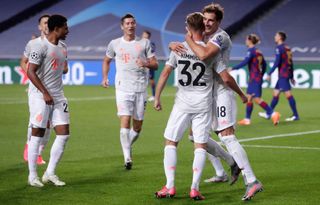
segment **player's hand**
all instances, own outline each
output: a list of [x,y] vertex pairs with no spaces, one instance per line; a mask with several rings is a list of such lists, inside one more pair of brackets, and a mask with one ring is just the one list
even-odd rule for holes
[[227,70],[229,73],[234,69],[232,67],[228,67]]
[[141,68],[148,67],[149,63],[149,62],[144,60],[140,58],[139,57],[136,61],[136,63],[140,69]]
[[162,108],[161,103],[159,99],[155,99],[154,102],[154,109],[158,111],[162,110]]
[[169,49],[174,52],[180,55],[186,53],[186,49],[182,43],[178,42],[171,42],[169,45]]
[[47,105],[53,105],[54,103],[52,96],[47,92],[43,94],[43,96],[44,100]]
[[293,78],[291,79],[290,80],[293,86],[294,85],[295,85],[296,82]]
[[109,81],[106,77],[106,79],[103,79],[101,83],[101,84],[104,88],[108,88],[109,86]]
[[240,97],[242,101],[243,105],[244,104],[248,102],[248,99],[246,95],[241,95]]
[[271,80],[271,76],[269,75],[267,75],[266,80],[269,81]]

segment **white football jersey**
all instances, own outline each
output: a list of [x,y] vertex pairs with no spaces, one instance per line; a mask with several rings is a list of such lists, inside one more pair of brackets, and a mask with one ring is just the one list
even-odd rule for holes
[[31,49],[30,46],[35,43],[39,43],[44,39],[41,37],[42,36],[38,37],[29,41],[26,46],[24,52],[25,53],[23,53],[26,58],[29,58],[30,50]]
[[[188,113],[195,113],[206,112],[211,109],[212,101],[213,74],[214,63],[213,59],[209,59],[205,61],[201,61],[193,52],[186,42],[183,42],[183,44],[187,50],[184,54],[179,55],[171,51],[169,59],[166,64],[171,66],[173,69],[177,69],[178,89],[176,95],[175,101],[175,105],[181,110]],[[205,46],[205,42],[196,42],[204,46]]]
[[145,92],[148,84],[149,75],[149,69],[145,67],[138,67],[136,61],[139,59],[146,61],[149,58],[153,57],[155,54],[152,48],[149,40],[142,38],[137,37],[132,41],[125,41],[124,37],[120,37],[111,41],[107,47],[106,56],[110,58],[115,58],[116,68],[116,72],[115,83],[116,89],[119,89],[123,91],[134,92]]
[[229,64],[229,59],[232,46],[232,44],[231,40],[229,36],[225,31],[220,28],[215,32],[215,33],[210,36],[208,42],[212,43],[220,48],[220,52],[219,53],[215,58],[216,64],[215,63],[216,70],[215,68],[216,72],[214,75],[215,79],[214,85],[214,89],[213,93],[215,97],[218,93],[224,92],[226,90],[230,90],[230,88],[229,87],[225,85],[223,81],[219,75],[219,73],[226,69],[227,69],[227,65]]
[[[39,78],[48,91],[55,101],[62,99],[64,99],[62,77],[65,63],[67,59],[67,48],[65,43],[59,41],[58,45],[51,44],[46,38],[40,39],[38,38],[30,41],[27,46],[30,48],[30,52],[28,58],[29,63],[40,65],[36,73]],[[35,94],[41,96],[42,94],[31,82],[29,85],[29,93]]]

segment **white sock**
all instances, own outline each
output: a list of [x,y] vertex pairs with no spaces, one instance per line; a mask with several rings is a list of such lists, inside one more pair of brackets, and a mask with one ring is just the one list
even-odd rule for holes
[[164,149],[164,161],[163,159],[164,164],[164,168],[167,181],[166,186],[169,189],[173,187],[174,187],[175,172],[176,168],[177,160],[177,154],[176,147],[172,145],[166,145]]
[[192,182],[191,189],[194,189],[199,190],[199,186],[202,173],[205,164],[206,156],[206,150],[202,148],[196,148],[194,151],[193,171],[193,177]]
[[38,155],[42,155],[42,153],[49,140],[51,132],[51,128],[46,128],[44,135],[42,138],[41,143],[40,141],[39,151]]
[[36,177],[38,176],[37,173],[37,160],[39,147],[41,139],[41,137],[31,136],[29,141],[28,144],[28,160],[29,176],[29,180],[31,180]]
[[140,134],[132,129],[134,128],[131,128],[130,131],[129,136],[131,145],[138,139],[139,135]]
[[28,125],[27,134],[27,143],[26,141],[27,145],[30,139],[31,139],[32,133],[32,128],[31,124]]
[[123,152],[124,157],[124,161],[127,162],[127,161],[131,161],[131,145],[129,135],[130,130],[126,128],[121,128],[120,131],[120,140]]
[[227,152],[223,149],[221,145],[211,138],[209,138],[207,144],[207,152],[216,157],[219,157],[225,161],[226,161],[229,166],[235,165],[234,164],[235,162],[232,156]]
[[222,176],[226,175],[225,171],[221,162],[219,158],[212,155],[208,153],[207,152],[207,156],[212,165],[215,170],[216,174],[216,176]]
[[60,160],[63,154],[65,147],[66,144],[70,136],[71,135],[57,135],[55,140],[51,148],[50,155],[50,157],[48,165],[46,172],[49,175],[54,175],[56,167]]
[[250,165],[247,155],[245,151],[236,138],[235,135],[221,136],[219,133],[219,137],[221,140],[225,145],[228,151],[232,156],[236,162],[240,169],[242,169],[246,178],[247,182],[250,183],[254,182],[256,179],[256,178]]
[[245,186],[249,185],[248,184],[248,183],[246,179],[246,177],[243,171],[241,171],[241,175],[242,174]]

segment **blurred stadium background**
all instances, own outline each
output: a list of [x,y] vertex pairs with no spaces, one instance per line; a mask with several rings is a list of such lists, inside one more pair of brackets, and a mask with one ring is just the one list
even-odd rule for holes
[[[160,1],[138,0],[76,0],[72,1],[68,0],[1,0],[0,14],[0,84],[27,84],[27,78],[19,69],[18,62],[23,52],[24,47],[33,34],[38,34],[37,21],[42,14],[53,14],[57,13],[65,15],[69,20],[70,32],[67,39],[70,72],[64,78],[64,84],[81,85],[98,85],[101,80],[101,61],[104,56],[107,45],[109,41],[122,35],[120,27],[120,17],[129,12],[135,15],[137,20],[137,35],[141,34],[144,29],[152,32],[152,40],[155,44],[157,57],[161,60],[160,70],[169,53],[168,43],[172,41],[183,41],[185,30],[185,17],[188,13],[201,10],[205,6],[213,1],[207,0],[192,1],[188,0],[164,0]],[[257,33],[261,38],[262,42],[259,46],[266,58],[271,64],[274,59],[274,50],[275,46],[273,38],[276,31],[285,31],[288,35],[287,43],[292,48],[296,72],[295,76],[297,83],[295,87],[300,88],[320,88],[320,65],[319,60],[320,48],[319,27],[315,26],[320,20],[318,12],[320,1],[302,0],[220,0],[215,2],[220,3],[225,9],[225,16],[221,26],[231,35],[233,42],[233,47],[231,55],[231,64],[236,63],[246,55],[245,36],[250,33]],[[247,87],[246,71],[242,69],[232,73],[242,87]],[[271,83],[265,82],[264,87],[273,87],[276,81],[276,76],[273,76]],[[111,80],[115,72],[114,65],[112,65]],[[174,84],[174,77],[169,83]],[[161,73],[157,72],[156,77]]]

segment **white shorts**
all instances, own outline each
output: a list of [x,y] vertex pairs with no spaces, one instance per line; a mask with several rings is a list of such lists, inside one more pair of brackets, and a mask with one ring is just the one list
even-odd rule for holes
[[213,117],[212,130],[215,131],[220,131],[232,126],[235,127],[236,123],[237,107],[236,100],[233,91],[229,90],[227,90],[223,92],[214,97],[213,104]]
[[210,112],[198,113],[186,113],[181,111],[175,106],[174,106],[171,113],[165,130],[164,137],[169,140],[172,141],[177,142],[181,140],[186,129],[191,125],[192,127],[193,132],[194,142],[199,143],[207,143],[210,133],[211,126],[212,122],[212,114],[210,110]]
[[140,121],[144,119],[144,113],[146,108],[146,104],[147,92],[127,92],[119,90],[116,90],[116,101],[118,113],[117,112],[118,116],[131,116],[136,120],[140,120]]
[[41,98],[30,95],[29,98],[29,108],[30,116],[29,121],[32,125],[34,127],[41,128],[45,128],[47,127],[48,119],[51,123],[53,128],[54,126],[61,125],[70,124],[70,116],[68,108],[68,103],[66,99],[65,98],[62,100],[58,102],[53,105],[47,105],[43,99]]

